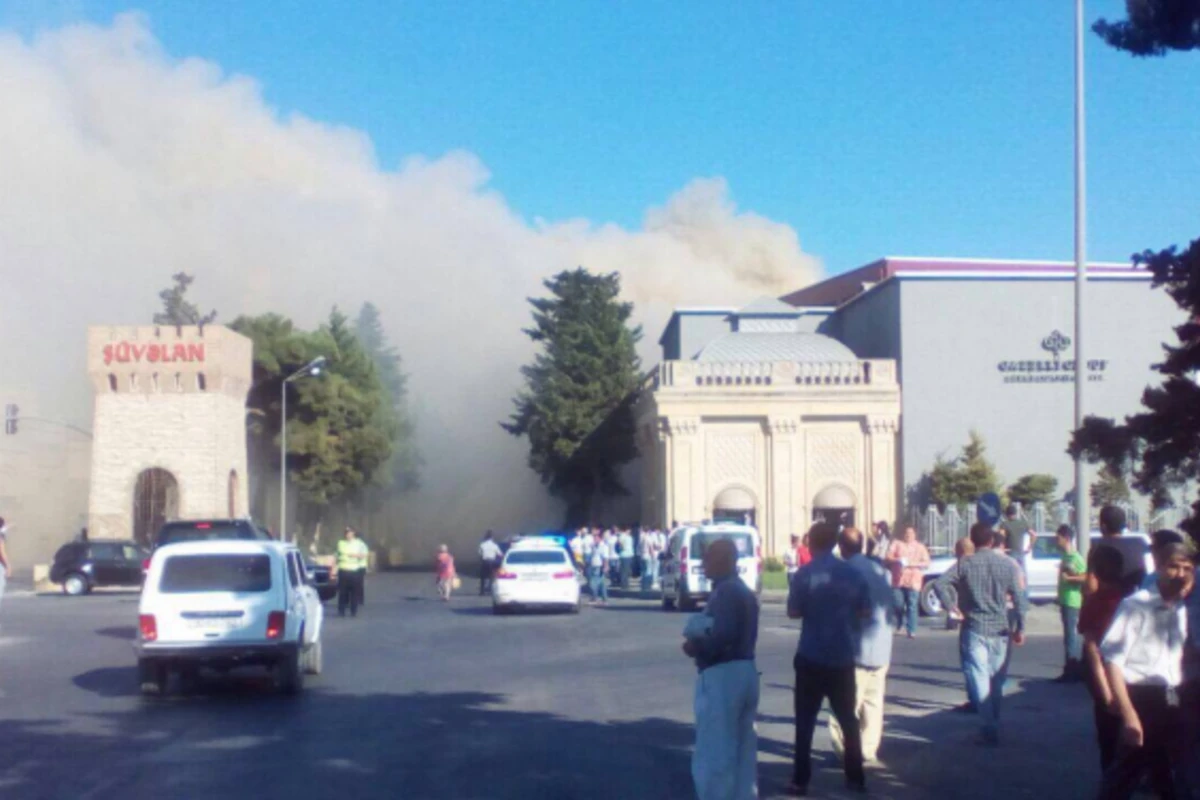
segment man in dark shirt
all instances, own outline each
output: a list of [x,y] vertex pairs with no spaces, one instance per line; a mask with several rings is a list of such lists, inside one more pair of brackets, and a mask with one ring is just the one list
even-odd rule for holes
[[1005,512],[1005,519],[999,526],[1005,538],[1005,547],[1015,559],[1032,550],[1032,539],[1029,535],[1029,524],[1019,516],[1018,507],[1014,504],[1009,504]]
[[1123,596],[1128,596],[1138,589],[1146,577],[1145,564],[1145,557],[1148,547],[1141,538],[1123,536],[1126,526],[1126,516],[1124,511],[1117,506],[1107,505],[1100,510],[1099,519],[1101,539],[1091,547],[1088,560],[1088,574],[1085,584],[1085,596],[1097,590],[1098,582],[1095,576],[1094,563],[1095,554],[1101,549],[1112,548],[1118,551],[1122,558],[1122,577],[1120,582]]
[[856,690],[855,667],[860,651],[863,628],[870,621],[873,609],[869,586],[862,574],[833,554],[839,529],[832,523],[817,523],[810,530],[809,537],[813,560],[792,577],[787,606],[788,618],[804,620],[794,665],[796,677],[795,692],[796,735],[793,781],[788,790],[794,796],[805,796],[811,776],[811,746],[817,719],[823,700],[827,698],[844,735],[844,768],[848,789],[866,792],[861,733],[856,714]]
[[[1014,560],[993,550],[993,532],[986,523],[976,523],[969,534],[977,552],[954,565],[935,582],[934,589],[944,605],[963,614],[964,619],[960,634],[960,658],[970,701],[980,715],[983,724],[981,744],[998,745],[1000,707],[1009,659],[1010,625],[1012,644],[1019,646],[1024,644],[1024,622],[1028,604],[1019,567]],[[1010,621],[1007,606],[1010,597],[1013,601],[1014,613]],[[947,591],[952,585],[957,591],[957,597]],[[957,608],[951,607],[957,598]]]
[[757,738],[754,726],[759,700],[759,676],[754,659],[758,628],[759,608],[757,598],[737,574],[737,549],[730,539],[718,539],[707,548],[704,555],[705,575],[714,584],[704,613],[689,621],[685,634],[684,653],[694,659],[699,672],[695,688],[696,743],[692,764],[693,779],[700,800],[752,800],[757,797]]

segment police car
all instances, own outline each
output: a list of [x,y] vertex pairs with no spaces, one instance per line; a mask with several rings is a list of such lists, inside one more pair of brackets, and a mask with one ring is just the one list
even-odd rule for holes
[[493,611],[497,614],[504,614],[517,609],[552,608],[578,613],[581,605],[580,586],[575,568],[567,552],[562,545],[550,538],[535,537],[518,540],[508,549],[493,579]]

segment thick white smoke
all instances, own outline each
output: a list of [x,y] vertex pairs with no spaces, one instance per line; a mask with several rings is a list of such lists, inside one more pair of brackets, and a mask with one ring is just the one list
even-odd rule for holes
[[529,321],[525,297],[539,292],[543,277],[580,264],[596,271],[618,271],[647,331],[643,356],[652,364],[655,340],[671,306],[682,303],[735,303],[804,286],[820,271],[790,227],[734,208],[723,179],[696,179],[646,215],[641,231],[578,220],[526,224],[488,184],[488,169],[469,152],[408,160],[395,169],[379,164],[366,133],[268,107],[254,79],[226,74],[212,62],[166,55],[144,17],[123,14],[110,26],[75,25],[27,39],[0,33],[0,298],[0,386],[35,391],[42,408],[86,424],[91,397],[84,375],[85,327],[94,324],[148,321],[171,274],[183,270],[198,277],[193,298],[228,321],[241,313],[282,312],[309,326],[324,317],[335,302],[352,314],[368,298],[377,304],[409,370],[427,466],[413,525],[473,534],[482,526],[511,527],[554,519],[556,513],[524,466],[524,445],[499,429],[531,348],[519,329]]

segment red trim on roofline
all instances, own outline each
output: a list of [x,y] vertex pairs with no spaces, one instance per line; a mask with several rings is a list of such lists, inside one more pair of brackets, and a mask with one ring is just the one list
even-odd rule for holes
[[[864,284],[877,284],[899,273],[921,272],[925,273],[976,272],[1009,274],[1013,275],[1058,273],[1073,271],[1074,265],[1068,262],[1036,261],[1016,261],[977,259],[947,259],[887,257],[780,297],[782,301],[795,306],[839,306],[864,292]],[[1143,270],[1134,267],[1109,264],[1088,264],[1089,274],[1144,274]]]

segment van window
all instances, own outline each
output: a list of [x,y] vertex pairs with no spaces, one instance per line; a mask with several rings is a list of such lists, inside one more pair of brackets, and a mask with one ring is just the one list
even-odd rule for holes
[[164,593],[218,592],[267,592],[271,587],[271,562],[269,556],[257,554],[223,554],[219,555],[182,555],[169,557],[165,562],[158,590]]
[[510,551],[505,558],[505,565],[556,565],[566,563],[566,553],[558,550],[534,551]]
[[221,540],[266,540],[270,538],[266,532],[249,523],[236,520],[193,520],[168,522],[160,529],[156,541],[157,546],[186,541]]
[[290,583],[293,588],[300,586],[302,582],[301,576],[302,572],[298,570],[296,553],[289,553],[287,558]]
[[691,539],[689,549],[689,559],[703,559],[707,547],[714,542],[723,539],[731,540],[737,550],[738,558],[752,557],[756,555],[754,545],[753,536],[746,533],[695,533]]
[[114,561],[121,559],[121,551],[119,545],[108,543],[90,544],[90,556],[93,560],[102,561]]

